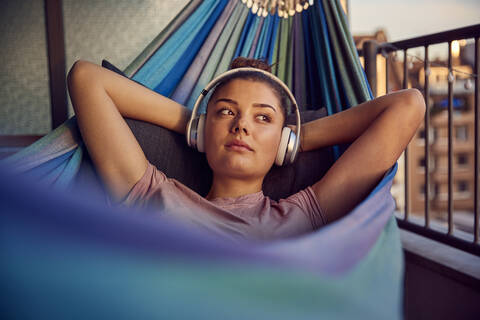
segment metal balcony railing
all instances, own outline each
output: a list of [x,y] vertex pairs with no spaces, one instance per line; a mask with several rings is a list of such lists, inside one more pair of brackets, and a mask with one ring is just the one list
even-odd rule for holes
[[[424,84],[423,91],[427,110],[424,121],[425,157],[425,162],[424,178],[425,182],[424,195],[424,224],[413,223],[409,213],[409,169],[408,158],[409,146],[405,151],[405,194],[405,208],[403,217],[397,217],[397,221],[400,227],[474,254],[480,256],[479,229],[479,156],[479,106],[480,44],[479,40],[480,32],[480,24],[390,43],[378,43],[373,40],[365,41],[359,55],[364,57],[366,74],[374,95],[376,95],[377,79],[377,55],[381,54],[385,57],[386,67],[386,91],[389,92],[389,61],[391,52],[403,51],[403,88],[408,88],[408,70],[407,49],[423,47],[424,51]],[[473,237],[472,241],[459,237],[453,233],[453,101],[453,88],[454,78],[452,66],[452,41],[464,39],[474,39],[474,65],[472,74],[474,85],[474,190],[474,204]],[[430,143],[430,129],[431,122],[429,109],[430,101],[430,94],[429,77],[430,73],[429,46],[441,43],[448,43],[448,168],[448,198],[447,215],[448,228],[444,232],[431,228],[430,203],[430,163],[431,151],[429,147]]]

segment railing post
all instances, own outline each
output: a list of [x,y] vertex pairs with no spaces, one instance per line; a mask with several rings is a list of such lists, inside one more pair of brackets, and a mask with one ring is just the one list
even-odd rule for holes
[[475,119],[474,121],[475,129],[474,127],[475,135],[474,140],[475,144],[474,149],[474,218],[474,242],[475,244],[479,243],[479,229],[480,207],[479,200],[480,202],[480,184],[479,180],[480,168],[480,149],[479,145],[480,141],[480,87],[480,79],[479,81],[480,73],[480,38],[476,36],[475,41],[475,57],[474,74],[476,75],[474,80],[475,84],[474,95],[474,115]]
[[453,211],[454,207],[453,198],[453,115],[453,91],[454,75],[452,69],[452,41],[448,41],[448,83],[448,213],[448,235],[453,235]]
[[[404,191],[405,189],[404,198],[405,205],[404,212],[404,220],[408,222],[409,216],[410,207],[409,198],[410,194],[409,173],[409,149],[407,144],[404,153]],[[404,56],[403,67],[403,89],[408,89],[408,60],[407,49],[404,49],[403,52]]]
[[377,95],[377,68],[376,64],[377,58],[376,60],[377,55],[378,43],[374,40],[368,40],[364,42],[362,47],[365,64],[365,72],[372,91],[374,97],[378,96]]
[[429,217],[430,209],[430,144],[430,139],[429,135],[430,125],[430,112],[429,108],[430,94],[429,77],[431,72],[430,68],[429,55],[429,47],[427,44],[424,48],[424,54],[425,58],[424,63],[424,94],[426,109],[424,120],[424,139],[425,143],[424,147],[425,157],[425,201],[424,205],[425,227],[429,227],[430,215]]

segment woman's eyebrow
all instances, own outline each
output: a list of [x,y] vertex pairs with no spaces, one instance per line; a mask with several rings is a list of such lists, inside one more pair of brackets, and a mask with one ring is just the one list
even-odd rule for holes
[[[220,98],[216,100],[215,103],[216,104],[219,102],[227,102],[237,105],[239,104],[234,100],[227,98]],[[276,110],[273,106],[263,103],[254,103],[253,105],[256,107],[271,108],[275,113],[276,111]]]

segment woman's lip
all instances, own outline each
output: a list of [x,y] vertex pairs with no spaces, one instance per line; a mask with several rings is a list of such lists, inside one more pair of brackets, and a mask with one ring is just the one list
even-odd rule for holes
[[227,148],[236,151],[252,151],[252,150],[245,146],[243,146],[236,144],[228,144],[224,146]]

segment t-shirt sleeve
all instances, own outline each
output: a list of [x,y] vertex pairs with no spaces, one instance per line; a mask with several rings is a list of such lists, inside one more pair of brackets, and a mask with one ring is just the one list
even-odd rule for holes
[[325,215],[311,186],[308,187],[292,195],[285,199],[279,200],[279,205],[293,204],[299,207],[302,212],[307,216],[310,221],[312,225],[313,229],[317,229],[324,225],[328,222]]
[[157,169],[154,165],[147,161],[147,167],[145,172],[143,176],[136,183],[120,203],[121,205],[125,205],[129,206],[134,204],[138,205],[142,205],[146,203],[155,193],[159,188],[161,184],[167,181],[166,175],[161,171]]

